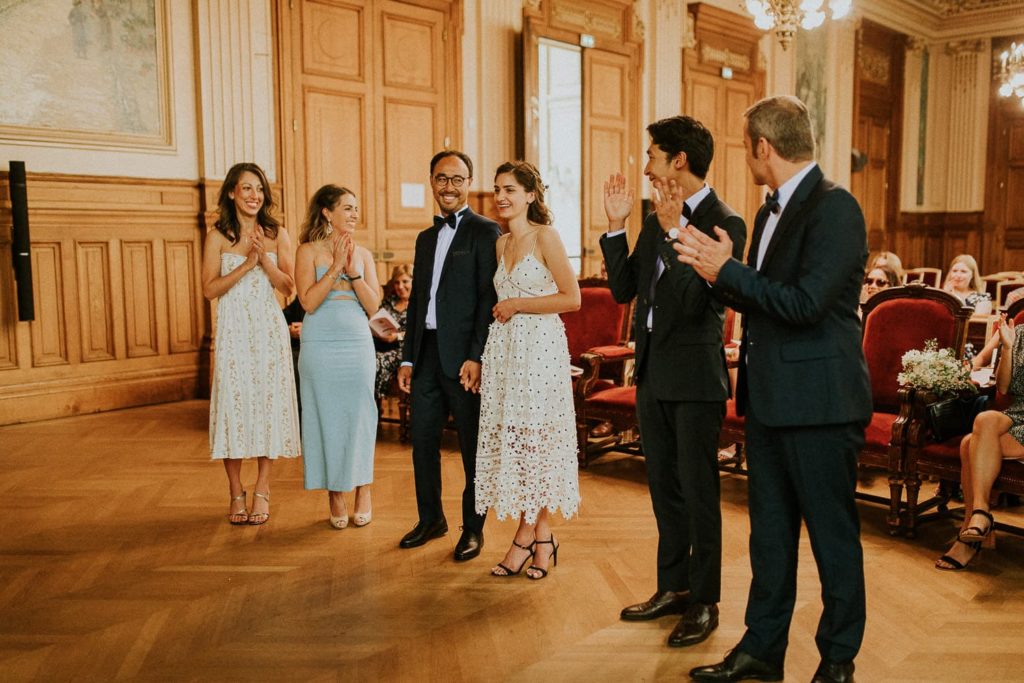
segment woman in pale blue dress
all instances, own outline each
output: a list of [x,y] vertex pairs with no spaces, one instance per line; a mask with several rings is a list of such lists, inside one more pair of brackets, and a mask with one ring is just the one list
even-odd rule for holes
[[338,529],[346,528],[349,518],[343,493],[356,488],[353,523],[362,527],[371,521],[370,492],[378,416],[374,393],[375,354],[367,316],[380,306],[379,285],[372,256],[367,249],[356,244],[353,235],[358,219],[358,207],[353,192],[335,185],[326,185],[312,195],[296,255],[296,281],[298,296],[306,313],[301,333],[299,369],[302,411],[301,415],[305,489],[328,491],[330,525]]

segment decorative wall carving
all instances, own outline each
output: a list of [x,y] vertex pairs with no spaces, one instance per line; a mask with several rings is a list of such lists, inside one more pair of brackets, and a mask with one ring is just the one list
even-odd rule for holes
[[615,8],[569,0],[552,0],[551,13],[551,25],[591,34],[602,35],[617,41],[625,39],[625,32],[623,22],[623,13]]
[[720,66],[726,66],[738,71],[747,72],[751,71],[751,57],[747,54],[737,53],[725,48],[716,47],[705,42],[700,45],[700,58],[702,63]]
[[946,44],[945,50],[948,55],[957,55],[971,53],[980,53],[986,50],[988,46],[988,41],[980,39],[976,40],[972,40],[952,41]]
[[871,45],[862,44],[859,53],[859,66],[861,75],[864,79],[882,86],[889,86],[891,79],[891,59],[887,53]]

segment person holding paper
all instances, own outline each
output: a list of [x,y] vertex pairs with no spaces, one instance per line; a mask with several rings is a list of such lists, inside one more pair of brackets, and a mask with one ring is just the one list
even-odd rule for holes
[[374,350],[367,319],[370,311],[378,310],[380,302],[376,268],[369,250],[355,243],[354,234],[359,215],[356,198],[352,192],[336,185],[324,185],[310,198],[296,256],[296,281],[298,296],[307,313],[302,324],[299,362],[305,489],[328,489],[331,527],[342,530],[350,523],[343,493],[356,488],[354,524],[362,527],[371,521],[370,484],[373,478],[373,465],[378,414],[373,389],[375,366]]
[[413,268],[412,264],[399,264],[394,267],[389,281],[384,285],[384,298],[380,310],[369,320],[376,353],[376,397],[382,397],[386,394],[400,364],[402,351],[401,344],[405,334],[407,309],[411,292]]

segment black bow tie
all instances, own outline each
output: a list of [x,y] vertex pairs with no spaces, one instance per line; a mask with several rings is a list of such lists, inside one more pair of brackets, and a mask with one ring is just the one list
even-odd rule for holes
[[454,212],[444,217],[438,216],[434,216],[434,227],[440,229],[445,225],[447,225],[454,229],[456,228],[456,220],[457,216]]
[[778,214],[781,210],[781,206],[779,202],[779,191],[775,190],[773,193],[766,194],[764,206],[772,213]]

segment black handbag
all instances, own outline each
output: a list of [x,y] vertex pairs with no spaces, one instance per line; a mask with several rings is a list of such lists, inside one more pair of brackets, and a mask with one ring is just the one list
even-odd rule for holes
[[989,397],[983,394],[979,395],[958,396],[940,400],[927,406],[927,418],[935,442],[943,442],[954,437],[966,434],[972,431],[974,418],[987,408]]

